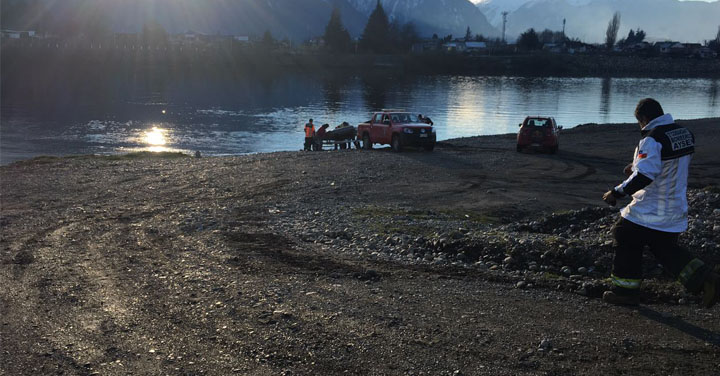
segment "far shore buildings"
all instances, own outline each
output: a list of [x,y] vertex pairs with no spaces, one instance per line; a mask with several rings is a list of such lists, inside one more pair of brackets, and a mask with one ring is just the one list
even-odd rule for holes
[[412,45],[411,52],[417,54],[431,52],[438,52],[459,53],[472,54],[481,53],[488,50],[488,46],[486,42],[474,41],[465,41],[459,40],[446,42],[436,39],[427,39]]
[[2,38],[15,39],[19,39],[32,38],[36,36],[36,32],[34,31],[26,31],[10,30],[3,29],[1,32]]
[[449,52],[458,52],[470,54],[483,52],[487,49],[487,45],[485,42],[467,41],[455,41],[442,44],[442,50]]
[[[240,50],[261,44],[276,51],[284,51],[289,53],[316,52],[324,50],[324,41],[322,37],[312,38],[303,43],[295,44],[288,39],[276,40],[271,44],[262,41],[262,36],[205,34],[190,30],[183,33],[166,35],[160,44],[150,46],[141,33],[114,33],[104,36],[82,34],[68,37],[39,33],[32,30],[21,30],[1,29],[1,36],[4,46],[23,47],[41,46],[68,49],[123,49],[167,51],[172,50],[190,50],[205,51],[213,49]],[[673,41],[650,42],[644,41],[627,45],[617,45],[611,52],[616,55],[653,57],[716,59],[720,54],[716,44],[684,43]],[[475,56],[487,55],[528,53],[517,49],[514,44],[507,44],[497,41],[468,41],[461,39],[450,40],[445,38],[434,37],[420,40],[411,46],[410,52],[414,54],[459,54]],[[588,44],[573,39],[558,43],[543,43],[540,53],[561,54],[607,54],[607,50],[602,44]],[[353,39],[353,50],[358,53],[359,40]]]

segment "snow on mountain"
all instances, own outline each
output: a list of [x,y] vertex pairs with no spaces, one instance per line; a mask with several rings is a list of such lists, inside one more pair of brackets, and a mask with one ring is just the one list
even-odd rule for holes
[[[498,36],[499,32],[487,20],[483,14],[474,4],[467,0],[381,0],[384,9],[391,21],[397,20],[401,23],[413,22],[423,35],[428,35],[433,33],[444,34],[452,34],[456,36],[463,36],[468,26],[474,34],[482,34],[486,36]],[[360,12],[368,16],[376,8],[377,0],[346,0]]]
[[489,22],[496,27],[502,27],[502,12],[513,12],[531,0],[480,0],[476,5],[485,15]]
[[[539,1],[542,2],[542,0],[476,0],[474,2],[479,9],[483,12],[490,23],[494,26],[500,28],[502,27],[502,12],[508,11],[507,12],[511,13],[528,4]],[[588,5],[592,0],[565,0],[568,5],[577,6]]]

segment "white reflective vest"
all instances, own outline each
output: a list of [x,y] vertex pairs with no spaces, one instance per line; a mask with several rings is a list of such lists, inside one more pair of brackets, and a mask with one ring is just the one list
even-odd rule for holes
[[[618,192],[632,194],[632,201],[620,211],[622,217],[636,224],[659,231],[678,233],[686,230],[688,209],[686,193],[689,167],[694,149],[694,137],[690,131],[674,123],[671,114],[666,114],[653,120],[642,129],[642,138],[635,152],[631,176],[615,188]],[[624,192],[625,187],[632,190],[639,180],[647,180],[651,182],[635,192]],[[646,179],[638,179],[639,174],[643,175]]]

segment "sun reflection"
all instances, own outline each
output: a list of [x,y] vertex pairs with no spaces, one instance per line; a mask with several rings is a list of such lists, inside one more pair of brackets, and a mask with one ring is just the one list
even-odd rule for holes
[[165,146],[167,143],[167,136],[168,130],[160,128],[154,127],[150,130],[145,132],[143,139],[144,143],[148,145],[148,151],[159,152],[168,151],[169,149]]

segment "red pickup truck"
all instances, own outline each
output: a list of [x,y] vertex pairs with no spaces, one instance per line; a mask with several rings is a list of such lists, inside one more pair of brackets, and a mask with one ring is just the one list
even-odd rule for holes
[[429,152],[434,149],[436,141],[436,134],[435,130],[431,125],[419,122],[417,118],[408,113],[401,110],[384,110],[374,113],[370,121],[358,125],[357,130],[358,137],[362,140],[364,149],[372,149],[372,144],[390,144],[394,152],[400,152],[406,146],[420,146]]

